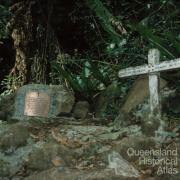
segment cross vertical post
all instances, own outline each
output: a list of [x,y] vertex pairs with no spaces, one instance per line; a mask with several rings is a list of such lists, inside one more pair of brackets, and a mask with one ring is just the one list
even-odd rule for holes
[[[149,74],[149,84],[150,102],[150,118],[154,117],[160,119],[161,115],[160,94],[159,96],[160,86],[160,73],[158,72],[153,72]],[[148,55],[148,62],[149,68],[154,68],[156,64],[159,64],[160,54],[159,50],[157,49],[150,49]]]

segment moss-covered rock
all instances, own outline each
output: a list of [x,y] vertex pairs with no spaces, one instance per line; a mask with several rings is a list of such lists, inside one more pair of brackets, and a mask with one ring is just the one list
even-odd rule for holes
[[17,123],[12,125],[7,129],[7,130],[3,132],[0,138],[0,148],[4,149],[2,150],[6,150],[10,148],[11,148],[15,149],[25,144],[26,144],[26,142],[29,136],[28,126],[25,124],[21,123]]

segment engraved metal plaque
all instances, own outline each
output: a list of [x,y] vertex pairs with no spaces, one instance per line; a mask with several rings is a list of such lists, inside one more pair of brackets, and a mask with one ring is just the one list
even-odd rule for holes
[[47,93],[35,91],[30,91],[26,93],[25,101],[24,114],[24,115],[31,116],[47,117],[49,112],[50,106],[50,97]]

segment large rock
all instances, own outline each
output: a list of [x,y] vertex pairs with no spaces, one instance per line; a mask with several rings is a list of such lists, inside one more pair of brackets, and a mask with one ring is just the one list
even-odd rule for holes
[[[127,98],[122,108],[121,109],[122,112],[128,113],[139,104],[141,104],[149,95],[149,80],[147,76],[143,76],[143,77],[138,78],[134,83],[132,87],[127,96]],[[167,82],[163,79],[161,77],[160,82],[160,87],[161,89],[165,87],[167,84]]]
[[[115,119],[114,123],[115,127],[115,129],[120,129],[118,128],[124,127],[130,124],[131,122],[128,120],[130,119],[128,116],[129,113],[140,104],[144,102],[145,100],[149,95],[149,80],[147,76],[143,76],[143,77],[138,78],[134,83],[127,96],[126,100],[124,104],[120,110],[118,115]],[[165,80],[161,79],[160,80],[160,87],[161,89],[165,87],[167,83]]]
[[55,117],[62,113],[70,113],[72,109],[74,102],[74,93],[68,90],[63,86],[59,85],[53,85],[47,86],[49,85],[35,84],[30,84],[22,87],[17,91],[17,93],[15,101],[15,108],[14,117],[12,118],[19,119],[25,119],[29,117],[46,117],[48,118]]

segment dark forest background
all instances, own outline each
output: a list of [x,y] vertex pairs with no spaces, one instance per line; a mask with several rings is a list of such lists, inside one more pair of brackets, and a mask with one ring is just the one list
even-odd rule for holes
[[[176,59],[180,53],[180,1],[172,0],[73,0],[4,0],[0,0],[0,81],[1,85],[0,88],[2,95],[8,94],[14,91],[21,86],[28,83],[62,84],[74,90],[77,97],[90,100],[91,101],[98,94],[110,87],[115,86],[118,94],[127,90],[133,82],[134,78],[125,79],[119,79],[117,75],[118,71],[123,68],[147,63],[147,56],[149,48],[158,48],[161,52],[161,61],[169,59]],[[180,84],[179,78],[180,74],[179,71],[173,71],[173,73],[164,73],[161,75],[179,90]]]

